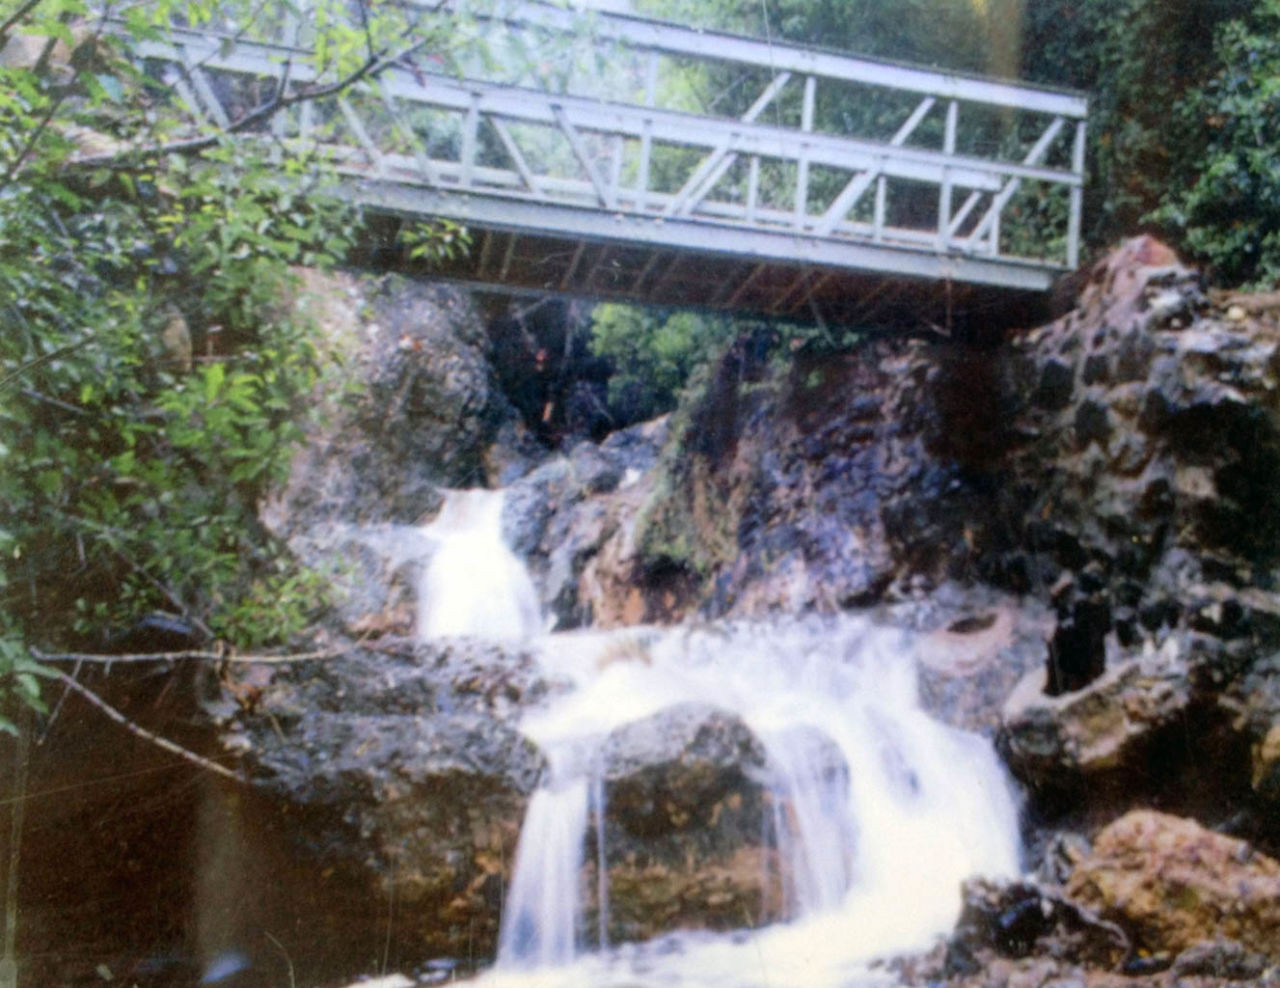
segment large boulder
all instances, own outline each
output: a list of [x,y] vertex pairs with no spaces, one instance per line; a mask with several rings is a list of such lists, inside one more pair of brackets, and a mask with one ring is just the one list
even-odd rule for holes
[[915,655],[921,704],[932,716],[950,725],[992,737],[1000,726],[1004,701],[1022,678],[1043,668],[1046,637],[1054,625],[1051,611],[1034,598],[1014,596],[982,585],[964,585],[950,581],[917,598],[875,610],[876,623],[904,630],[902,647],[910,647]]
[[532,467],[544,453],[524,431],[518,415],[504,395],[488,361],[489,339],[469,296],[456,288],[393,276],[374,278],[303,271],[296,305],[319,325],[322,376],[314,394],[317,416],[308,427],[287,479],[262,506],[262,521],[304,562],[327,575],[338,613],[349,627],[375,620],[403,630],[413,574],[406,575],[405,529],[430,519],[443,503],[440,488],[483,486]]
[[778,888],[765,886],[772,869],[771,851],[764,846],[762,825],[767,797],[765,752],[761,743],[736,716],[706,704],[686,702],[615,730],[606,740],[600,753],[604,783],[606,812],[604,832],[609,888],[609,934],[615,940],[641,940],[678,928],[734,929],[743,925],[745,916],[759,921],[762,909],[778,909]]
[[1157,949],[1138,937],[1125,916],[1073,899],[1061,889],[1025,880],[1003,881],[972,879],[962,888],[963,910],[950,939],[927,954],[897,959],[890,964],[901,984],[925,987],[944,983],[955,988],[1049,988],[1123,988],[1137,984],[1158,988],[1208,988],[1245,983],[1252,985],[1280,985],[1280,968],[1264,953],[1224,936],[1210,936],[1180,949]]
[[[344,919],[353,926],[368,924],[370,938],[391,937],[402,957],[489,957],[495,950],[503,889],[509,881],[524,810],[543,770],[543,757],[515,728],[520,711],[544,698],[549,687],[538,676],[532,654],[463,638],[439,645],[384,638],[375,647],[336,643],[326,656],[298,664],[238,666],[222,683],[219,697],[206,707],[221,726],[224,747],[239,758],[256,790],[267,795],[269,824],[283,833],[294,854],[344,887],[344,901],[365,904]],[[394,902],[394,925],[371,909],[367,904]]]
[[1002,716],[1001,749],[1017,777],[1035,786],[1061,785],[1081,777],[1144,767],[1146,754],[1163,729],[1185,722],[1193,700],[1192,678],[1187,657],[1179,639],[1171,636],[1157,649],[1113,663],[1103,675],[1079,690],[1055,696],[1048,694],[1046,670],[1037,668],[1024,676],[1006,702]]
[[391,276],[376,279],[306,272],[297,304],[321,323],[327,367],[316,397],[322,416],[308,434],[288,480],[266,517],[285,535],[335,518],[350,522],[415,522],[438,507],[437,487],[484,486],[490,479],[486,461],[494,442],[514,428],[519,418],[498,385],[487,358],[488,338],[468,295],[452,287]]
[[1217,938],[1234,941],[1247,949],[1280,960],[1280,862],[1262,854],[1243,841],[1209,831],[1193,821],[1146,810],[1134,810],[1099,832],[1090,855],[1077,865],[1066,887],[1071,898],[1116,920],[1134,933],[1137,945],[1149,951],[1175,954]]

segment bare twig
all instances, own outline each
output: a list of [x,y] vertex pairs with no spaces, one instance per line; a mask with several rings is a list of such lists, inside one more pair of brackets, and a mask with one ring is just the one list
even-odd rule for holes
[[49,662],[72,661],[79,663],[104,664],[173,661],[191,660],[216,661],[226,657],[223,653],[216,651],[183,650],[170,652],[142,653],[133,653],[117,655],[94,653],[44,653],[33,647],[28,650],[34,659],[40,662]]
[[[3,957],[5,964],[12,965],[16,956],[16,936],[19,916],[18,883],[21,841],[25,811],[25,802],[29,764],[29,752],[30,736],[29,730],[20,725],[14,756],[14,787],[19,800],[11,806],[10,854],[7,864]],[[29,724],[30,718],[29,711],[25,716]]]
[[0,25],[0,47],[4,46],[10,32],[21,20],[44,0],[26,0],[21,6]]
[[34,358],[26,362],[4,377],[0,379],[0,392],[27,372],[43,363],[53,360],[85,345],[93,340],[92,335],[78,341],[65,345],[39,357]]
[[268,931],[264,930],[264,936],[272,942],[280,951],[284,957],[288,968],[289,984],[291,988],[296,988],[295,974],[292,960],[288,952],[280,941]]
[[336,657],[352,649],[363,645],[363,639],[352,644],[309,652],[277,655],[248,653],[240,654],[226,651],[184,650],[168,652],[130,653],[116,655],[96,653],[44,653],[35,648],[29,648],[32,657],[41,662],[80,662],[99,665],[186,661],[219,661],[231,664],[288,664]]
[[238,775],[224,766],[205,758],[147,730],[129,719],[92,691],[64,673],[55,672],[53,676],[134,735],[162,749],[204,769],[237,782],[243,781]]
[[[55,724],[66,701],[71,692],[70,688],[64,685],[62,693],[50,713],[43,727],[39,743],[43,744]],[[77,661],[70,674],[71,679],[78,679],[84,664],[83,661]]]
[[[55,115],[74,90],[83,73],[82,64],[74,64],[78,60],[72,59],[72,74],[70,80],[62,87],[56,98],[51,101],[40,121],[32,130],[22,147],[8,163],[3,174],[0,178],[0,189],[6,187],[14,177],[28,155],[32,153],[40,139],[51,124]],[[36,63],[35,70],[38,74],[51,54],[57,39],[50,38]],[[100,19],[92,34],[92,41],[96,44],[102,35],[104,20]]]
[[7,186],[17,172],[22,163],[32,151],[67,98],[81,74],[80,68],[76,66],[70,83],[50,103],[38,124],[34,127],[21,147],[7,164],[4,172],[0,177],[0,188]]
[[286,108],[299,103],[323,99],[342,92],[364,80],[375,76],[398,61],[411,55],[430,41],[430,37],[424,37],[390,55],[369,58],[358,68],[341,79],[324,85],[299,88],[291,94],[285,94],[278,87],[276,95],[249,111],[226,127],[204,136],[106,155],[95,155],[71,160],[68,164],[77,168],[95,167],[124,168],[136,167],[139,160],[174,154],[195,154],[215,146],[222,138],[242,131]]
[[23,388],[19,391],[23,396],[31,400],[48,405],[78,416],[84,416],[89,414],[83,409],[47,395],[30,388]]
[[110,550],[135,572],[152,584],[186,619],[190,621],[206,636],[211,639],[215,637],[209,628],[170,588],[155,577],[123,551],[120,547],[112,542],[108,541],[107,545]]

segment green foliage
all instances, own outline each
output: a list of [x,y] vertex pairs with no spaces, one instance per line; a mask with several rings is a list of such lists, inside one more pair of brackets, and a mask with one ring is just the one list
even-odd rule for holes
[[[282,479],[324,365],[313,329],[289,304],[293,265],[325,266],[345,255],[357,217],[322,191],[329,182],[323,162],[300,151],[281,158],[260,125],[223,124],[195,113],[132,52],[138,41],[163,39],[173,23],[233,22],[245,38],[269,37],[300,9],[240,0],[154,0],[119,8],[116,35],[79,0],[0,0],[0,348],[0,730],[12,730],[14,703],[38,707],[40,667],[30,661],[27,642],[90,638],[154,609],[176,611],[241,647],[287,640],[324,600],[321,577],[300,570],[272,543],[257,521],[257,504],[270,483]],[[437,17],[431,30],[417,24],[418,8],[381,8],[353,21],[346,3],[308,4],[314,85],[343,87],[416,37],[451,49],[450,19]],[[232,92],[232,114],[250,123],[279,93]],[[412,247],[424,253],[455,249],[462,230],[424,230]]]
[[18,729],[14,717],[9,714],[24,706],[39,712],[45,712],[39,681],[54,674],[51,669],[31,659],[22,637],[9,626],[8,619],[0,614],[0,734],[17,735]]
[[[1086,238],[1097,247],[1133,231],[1171,186],[1184,186],[1193,179],[1178,167],[1184,149],[1169,131],[1170,112],[1184,94],[1216,71],[1211,44],[1216,24],[1247,11],[1254,0],[1155,0],[1040,0],[1026,3],[1022,74],[1031,80],[1079,88],[1092,93],[1085,193]],[[1198,146],[1201,135],[1184,135]]]
[[996,68],[994,48],[1000,45],[1003,30],[1017,25],[1018,4],[1005,0],[979,4],[971,0],[766,0],[650,0],[642,5],[647,11],[685,23],[695,23],[734,31],[925,64],[935,64],[958,70],[980,71]]
[[1194,148],[1180,172],[1191,178],[1171,188],[1153,218],[1176,233],[1191,253],[1212,265],[1218,281],[1271,289],[1280,284],[1280,173],[1275,156],[1280,145],[1280,0],[1261,0],[1251,18],[1228,22],[1219,32],[1215,48],[1217,72],[1206,84],[1189,93],[1177,108],[1175,120],[1179,146]]
[[614,368],[609,383],[609,404],[620,410],[626,421],[637,421],[653,417],[673,409],[681,391],[693,370],[707,362],[737,331],[731,320],[686,311],[660,315],[653,311],[620,304],[606,303],[596,307],[592,315],[590,349],[596,356],[608,358]]
[[467,227],[446,218],[406,224],[399,233],[401,245],[408,250],[410,260],[421,260],[433,265],[454,258],[467,251],[470,243],[470,234]]

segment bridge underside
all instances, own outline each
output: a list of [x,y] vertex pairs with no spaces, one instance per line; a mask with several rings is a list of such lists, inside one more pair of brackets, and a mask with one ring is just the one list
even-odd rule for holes
[[[466,248],[445,261],[414,262],[398,244],[401,224],[421,217],[423,189],[416,190],[413,208],[397,201],[396,190],[374,191],[367,187],[354,196],[369,209],[369,251],[377,265],[467,284],[481,291],[530,296],[560,295],[604,301],[716,311],[798,323],[869,329],[925,330],[981,337],[1013,327],[1032,325],[1044,317],[1050,280],[1043,270],[1028,269],[1025,286],[1009,287],[1007,265],[999,283],[984,283],[981,261],[966,262],[953,256],[904,256],[890,248],[861,250],[861,263],[826,255],[827,244],[813,244],[809,257],[796,258],[796,238],[785,236],[775,245],[756,243],[741,231],[698,224],[691,239],[678,223],[658,224],[649,240],[636,241],[633,221],[618,215],[608,221],[617,231],[585,229],[567,236],[518,225],[519,204],[434,202],[430,213],[466,223],[470,234]],[[904,276],[904,264],[920,269]]]

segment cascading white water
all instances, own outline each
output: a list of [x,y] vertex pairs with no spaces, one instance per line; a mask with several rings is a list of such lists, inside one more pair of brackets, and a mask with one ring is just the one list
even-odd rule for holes
[[584,777],[573,778],[564,785],[557,785],[552,772],[551,781],[533,794],[523,823],[511,890],[503,914],[499,955],[505,965],[544,969],[564,966],[575,958],[580,895],[579,876],[583,858],[583,840],[588,814],[588,780]]
[[538,633],[542,628],[538,597],[525,567],[506,545],[502,536],[503,491],[474,489],[448,491],[438,517],[419,531],[436,548],[418,586],[418,634],[425,639],[451,635],[477,635],[500,639],[519,639]]
[[[876,983],[864,964],[875,956],[926,948],[952,926],[959,911],[959,884],[970,875],[1009,876],[1018,872],[1017,814],[1006,777],[986,741],[935,722],[922,711],[917,700],[915,644],[909,635],[875,626],[864,617],[718,625],[702,630],[642,628],[613,633],[581,632],[543,637],[539,658],[550,677],[573,686],[524,720],[522,728],[547,756],[549,768],[527,811],[502,922],[498,966],[483,979],[490,985],[620,986],[669,985],[687,988],[801,988]],[[772,777],[771,819],[761,823],[778,844],[788,921],[737,936],[678,932],[651,943],[583,953],[584,939],[606,944],[608,889],[604,862],[604,790],[597,756],[607,735],[618,727],[688,701],[708,702],[738,715],[763,743]],[[419,630],[426,637],[466,633],[509,638],[535,635],[542,626],[531,578],[501,538],[502,494],[489,491],[451,491],[438,518],[420,533],[437,547],[420,586]],[[594,817],[600,926],[592,939],[580,928],[584,847]]]
[[824,736],[804,729],[780,732],[764,740],[774,774],[773,834],[788,869],[783,877],[788,915],[806,915],[838,907],[852,883],[856,835],[854,815],[849,804],[848,766]]
[[[647,638],[646,661],[600,662],[601,655],[618,653],[617,635],[574,633],[546,638],[541,659],[551,675],[574,682],[575,688],[526,720],[524,729],[555,765],[552,788],[536,795],[528,814],[504,925],[499,965],[485,980],[494,985],[555,985],[804,986],[843,985],[875,981],[863,965],[874,956],[928,947],[954,924],[959,908],[959,885],[969,875],[1016,875],[1019,855],[1015,807],[1004,773],[985,741],[932,721],[917,704],[912,640],[859,618],[724,627],[698,632],[638,628],[624,634]],[[610,730],[690,699],[709,702],[736,713],[764,741],[778,810],[771,824],[783,857],[791,920],[744,936],[685,933],[566,960],[577,906],[588,814],[589,761],[574,754],[597,749]],[[568,777],[576,772],[582,789],[572,789]]]

